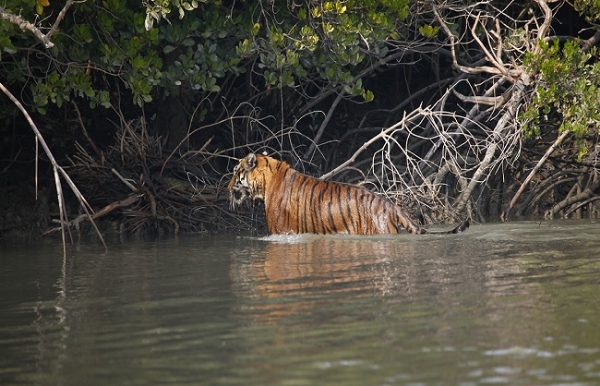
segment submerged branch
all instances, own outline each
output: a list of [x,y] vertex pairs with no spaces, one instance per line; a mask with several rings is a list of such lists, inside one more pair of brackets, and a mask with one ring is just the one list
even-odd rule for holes
[[[595,192],[600,186],[600,178],[595,178],[594,182],[588,187],[579,193],[566,198],[552,208],[547,214],[547,218],[553,218],[557,214],[572,205],[583,201],[587,201],[591,198],[595,197]],[[564,217],[568,216],[566,213]]]
[[[110,204],[98,211],[91,216],[92,220],[98,219],[110,213],[119,208],[126,208],[130,206],[139,201],[143,194],[134,194],[123,200],[117,201]],[[43,233],[44,236],[55,232],[62,229],[63,226],[74,227],[77,229],[79,229],[82,222],[88,219],[88,214],[83,214],[68,222],[64,223],[61,220],[61,226],[59,227],[53,228]]]

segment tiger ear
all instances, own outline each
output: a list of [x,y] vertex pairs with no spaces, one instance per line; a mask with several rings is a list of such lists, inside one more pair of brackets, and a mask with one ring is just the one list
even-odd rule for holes
[[247,172],[255,168],[257,163],[257,159],[255,154],[253,153],[249,153],[246,158],[247,164],[245,168]]

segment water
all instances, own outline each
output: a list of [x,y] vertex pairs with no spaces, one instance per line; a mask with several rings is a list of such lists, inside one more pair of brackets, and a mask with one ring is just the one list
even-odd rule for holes
[[261,238],[251,237],[184,237],[156,242],[133,242],[111,246],[107,254],[96,244],[79,244],[70,248],[70,256],[63,262],[60,245],[51,243],[18,247],[0,247],[0,385],[394,385],[591,385],[600,384],[600,224],[588,221],[476,225],[461,235],[372,237],[316,236]]

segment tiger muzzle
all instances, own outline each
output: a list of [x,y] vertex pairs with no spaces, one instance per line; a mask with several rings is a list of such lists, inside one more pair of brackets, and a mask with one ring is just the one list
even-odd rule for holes
[[233,209],[234,208],[238,206],[242,203],[249,197],[250,197],[250,193],[248,188],[241,186],[235,186],[231,189],[229,197],[230,205]]

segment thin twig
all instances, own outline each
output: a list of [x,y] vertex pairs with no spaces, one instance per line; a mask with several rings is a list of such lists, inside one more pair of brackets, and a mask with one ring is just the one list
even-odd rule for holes
[[55,46],[50,40],[50,37],[42,33],[41,30],[31,23],[25,20],[19,15],[15,15],[7,11],[4,7],[0,7],[0,18],[4,19],[18,26],[22,30],[31,32],[35,36],[43,43],[45,47],[49,49]]
[[381,139],[385,138],[386,135],[404,125],[413,118],[421,113],[422,110],[420,108],[413,111],[407,117],[406,113],[403,118],[398,122],[394,125],[388,128],[383,130],[377,135],[373,137],[361,145],[354,153],[351,157],[334,169],[329,172],[325,174],[321,175],[320,179],[326,180],[339,173],[354,162],[359,155],[364,151],[371,145]]
[[503,212],[500,218],[502,222],[507,221],[511,210],[537,172],[556,148],[567,136],[570,132],[565,130],[555,141],[546,152],[542,158],[541,158],[520,187],[516,194],[514,195],[509,204]]
[[[65,4],[58,15],[53,25],[46,35],[48,39],[57,31],[60,24],[69,8],[70,8],[74,1],[75,0],[67,0]],[[52,47],[47,47],[50,48]]]
[[318,145],[319,141],[333,114],[337,106],[343,98],[346,92],[343,89],[337,96],[330,108],[324,120],[321,124],[309,148],[305,153],[303,157],[304,160],[308,160],[312,155]]

